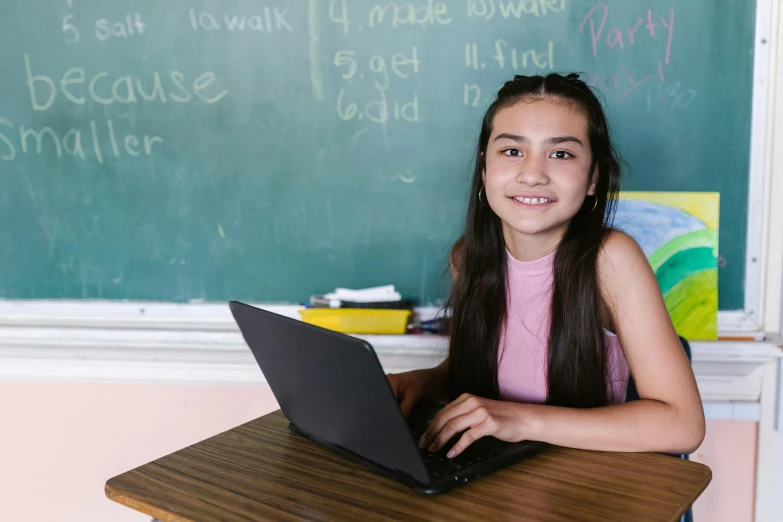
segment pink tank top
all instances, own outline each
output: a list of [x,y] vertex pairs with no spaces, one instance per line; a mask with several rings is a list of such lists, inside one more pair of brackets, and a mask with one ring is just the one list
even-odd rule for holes
[[[507,317],[501,335],[499,348],[498,375],[500,399],[525,403],[545,403],[547,396],[547,347],[551,316],[551,304],[553,285],[554,252],[544,257],[530,262],[520,262],[508,252],[507,291]],[[624,403],[629,374],[629,368],[617,336],[605,329],[605,338],[608,350],[608,366],[610,403]]]

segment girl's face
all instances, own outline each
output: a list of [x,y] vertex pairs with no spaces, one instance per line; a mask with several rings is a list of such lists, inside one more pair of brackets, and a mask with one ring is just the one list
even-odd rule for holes
[[594,195],[596,176],[590,173],[591,158],[587,118],[580,110],[556,98],[544,98],[531,101],[522,101],[501,110],[496,114],[486,151],[485,169],[483,175],[486,197],[492,209],[502,220],[503,233],[507,244],[526,240],[534,236],[554,245],[562,238],[571,220],[585,202],[585,197]]

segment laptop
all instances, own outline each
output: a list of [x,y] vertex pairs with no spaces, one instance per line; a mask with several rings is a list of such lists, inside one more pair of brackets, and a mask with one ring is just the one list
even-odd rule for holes
[[418,448],[418,441],[432,418],[443,405],[426,399],[418,403],[406,420],[372,346],[364,340],[319,327],[232,300],[229,307],[249,347],[289,423],[289,430],[422,493],[438,494],[533,455],[543,448],[543,443],[531,441],[511,443],[487,436],[473,443],[463,453],[452,459],[446,457],[447,450],[459,439],[459,433],[440,450],[434,453]]

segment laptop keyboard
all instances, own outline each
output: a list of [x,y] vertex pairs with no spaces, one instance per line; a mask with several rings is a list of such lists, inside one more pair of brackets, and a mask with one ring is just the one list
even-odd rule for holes
[[[461,434],[458,434],[446,443],[443,448],[435,452],[431,452],[426,448],[419,449],[421,456],[430,475],[435,478],[439,478],[457,473],[462,470],[468,468],[495,457],[497,453],[488,449],[477,446],[474,444],[469,447],[459,455],[453,458],[447,458],[447,451],[458,441]],[[417,442],[423,434],[412,431]]]

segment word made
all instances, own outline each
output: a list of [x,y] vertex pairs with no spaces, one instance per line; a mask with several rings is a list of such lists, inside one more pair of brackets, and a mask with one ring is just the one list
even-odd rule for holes
[[60,91],[67,101],[83,106],[88,98],[105,106],[115,103],[132,104],[142,102],[156,102],[166,103],[168,99],[178,103],[187,103],[196,98],[205,104],[214,104],[228,94],[228,90],[215,87],[216,75],[211,72],[204,72],[190,82],[181,71],[172,71],[168,76],[168,81],[162,80],[159,71],[153,71],[150,84],[150,77],[143,80],[137,76],[125,75],[112,79],[106,71],[97,72],[89,78],[83,67],[70,67],[57,82],[47,75],[33,73],[29,55],[24,55],[26,75],[33,111],[45,111],[53,105]]
[[448,15],[448,10],[447,5],[443,2],[434,2],[434,0],[429,0],[422,6],[416,6],[411,3],[398,4],[394,2],[389,2],[384,5],[376,5],[370,11],[368,21],[370,27],[381,25],[386,21],[393,27],[405,25],[445,25],[449,24],[453,21]]
[[272,8],[264,7],[263,14],[257,14],[249,16],[237,16],[225,14],[221,17],[212,14],[208,12],[198,12],[194,9],[189,10],[191,25],[193,30],[215,31],[223,29],[233,32],[250,31],[269,33],[282,30],[293,32],[292,28],[286,19],[286,12],[276,7]]
[[[424,4],[388,2],[375,5],[371,7],[366,22],[366,27],[371,29],[382,26],[387,26],[393,28],[404,26],[412,27],[437,26],[452,24],[452,19],[449,14],[448,7],[444,1],[427,0]],[[328,13],[330,21],[342,26],[344,34],[348,34],[352,24],[360,31],[365,27],[362,23],[355,23],[349,15],[346,0],[330,0]]]
[[[579,32],[583,34],[586,26],[589,22],[593,56],[597,58],[599,43],[604,43],[610,49],[618,47],[622,50],[635,44],[639,37],[648,33],[651,39],[655,39],[657,27],[659,36],[665,34],[667,38],[667,43],[664,63],[669,65],[675,17],[674,10],[670,10],[667,21],[664,17],[659,17],[661,28],[654,19],[652,9],[648,9],[646,20],[638,18],[632,26],[625,28],[611,27],[604,33],[609,13],[609,7],[604,4],[599,4],[591,9],[581,22]],[[600,17],[597,29],[595,20]],[[642,32],[637,34],[642,28]]]

